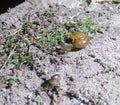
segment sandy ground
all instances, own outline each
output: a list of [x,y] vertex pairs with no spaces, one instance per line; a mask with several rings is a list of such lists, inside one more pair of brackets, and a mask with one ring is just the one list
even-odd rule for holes
[[[92,17],[96,21],[97,21],[100,26],[104,31],[103,34],[97,33],[93,34],[93,38],[90,43],[86,48],[76,52],[69,52],[61,56],[50,55],[42,52],[41,50],[31,46],[31,50],[36,54],[35,64],[32,70],[25,66],[21,69],[23,70],[22,75],[20,79],[20,83],[16,83],[9,89],[4,88],[4,82],[9,76],[14,68],[14,66],[10,65],[6,66],[5,68],[0,71],[0,105],[51,105],[51,99],[46,92],[40,90],[40,86],[43,82],[43,78],[49,79],[53,75],[57,73],[61,75],[60,87],[65,91],[70,94],[66,96],[63,96],[62,100],[58,105],[120,105],[120,35],[120,4],[118,3],[106,2],[101,4],[93,2],[88,6],[86,2],[81,0],[39,0],[26,0],[25,2],[19,5],[14,8],[10,9],[5,13],[0,15],[0,36],[6,36],[10,33],[14,32],[16,29],[20,29],[28,13],[32,14],[33,20],[37,12],[43,13],[46,10],[50,11],[48,5],[52,5],[53,7],[51,10],[55,15],[56,20],[62,23],[64,19],[69,18],[75,20],[82,20],[87,17]],[[33,101],[36,97],[35,90],[39,90],[39,97],[37,97],[41,103],[37,103]],[[43,76],[39,76],[38,73],[45,71],[44,72]]]

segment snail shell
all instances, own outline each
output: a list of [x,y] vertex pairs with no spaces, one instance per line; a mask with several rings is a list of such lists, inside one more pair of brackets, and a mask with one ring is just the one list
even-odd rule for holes
[[72,41],[73,49],[74,50],[78,50],[86,47],[92,37],[89,36],[82,32],[75,32],[73,33],[72,33],[70,37]]
[[43,90],[48,91],[49,90],[50,91],[54,89],[55,88],[59,87],[60,81],[61,78],[59,74],[56,74],[51,77],[51,78],[47,80],[42,84],[41,85],[43,89]]
[[61,79],[59,74],[56,74],[52,76],[51,79],[48,80],[49,84],[53,86],[54,87],[59,85],[60,81],[60,79]]

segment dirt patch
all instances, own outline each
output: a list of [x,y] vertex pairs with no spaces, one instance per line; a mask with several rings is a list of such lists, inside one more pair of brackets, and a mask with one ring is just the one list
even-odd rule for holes
[[[53,0],[48,2],[35,0],[34,2],[30,0],[14,8],[9,10],[7,13],[0,15],[0,36],[3,40],[0,41],[0,51],[3,47],[4,38],[10,35],[14,36],[13,32],[18,32],[15,30],[19,30],[28,19],[31,21],[35,20],[39,21],[40,25],[45,26],[46,29],[51,30],[51,29],[61,27],[65,19],[70,19],[74,21],[81,21],[85,18],[90,17],[97,22],[99,26],[103,29],[103,33],[95,33],[90,35],[94,37],[90,42],[86,48],[76,52],[69,52],[64,54],[60,54],[48,53],[33,45],[30,46],[29,51],[34,54],[34,59],[35,63],[30,67],[28,63],[23,64],[20,71],[16,66],[12,64],[6,64],[4,68],[0,72],[0,78],[1,76],[0,85],[0,104],[3,105],[57,105],[104,105],[119,105],[120,101],[120,70],[119,72],[120,66],[120,45],[120,29],[119,31],[120,25],[120,4],[111,2],[99,4],[93,2],[89,4],[85,2],[76,0],[71,2],[66,0],[57,2]],[[61,78],[60,83],[60,93],[56,93],[56,91],[46,91],[42,89],[41,84],[46,80],[50,79],[54,74],[59,74]],[[8,57],[9,56],[5,55],[0,57],[0,67],[2,67]],[[36,37],[40,37],[39,29],[33,30],[29,32],[36,34]],[[50,16],[46,13],[55,14]],[[16,75],[18,76],[16,79]],[[26,51],[26,49],[23,50]]]

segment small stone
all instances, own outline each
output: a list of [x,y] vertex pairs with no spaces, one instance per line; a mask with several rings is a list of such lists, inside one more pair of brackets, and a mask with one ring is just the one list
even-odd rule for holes
[[92,8],[88,7],[86,8],[86,12],[92,12],[94,10]]

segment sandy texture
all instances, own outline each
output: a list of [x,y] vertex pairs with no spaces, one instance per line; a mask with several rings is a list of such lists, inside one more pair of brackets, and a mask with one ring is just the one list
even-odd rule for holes
[[[27,0],[25,2],[3,14],[0,15],[0,36],[7,36],[11,31],[11,33],[15,30],[20,28],[25,20],[28,13],[32,14],[30,19],[35,19],[37,11],[42,14],[45,10],[49,10],[54,13],[55,13],[55,21],[62,23],[64,19],[69,18],[76,20],[82,20],[87,17],[92,17],[96,21],[97,21],[100,26],[104,31],[103,35],[98,33],[93,34],[93,38],[90,43],[86,48],[76,52],[68,52],[67,54],[55,56],[56,55],[50,55],[43,52],[39,49],[33,46],[31,46],[30,50],[36,54],[35,62],[34,66],[32,70],[25,66],[22,69],[22,75],[19,83],[15,83],[10,89],[6,89],[4,85],[5,85],[5,80],[9,78],[9,76],[12,72],[14,70],[14,66],[10,65],[6,66],[3,70],[0,71],[0,105],[37,105],[34,100],[36,96],[35,90],[39,90],[40,97],[38,97],[41,103],[44,103],[38,105],[53,105],[49,103],[51,103],[51,99],[45,91],[40,90],[40,86],[43,82],[43,78],[49,78],[56,73],[61,75],[60,87],[65,91],[69,93],[69,95],[63,97],[63,98],[59,105],[120,105],[120,4],[114,4],[110,2],[101,4],[93,2],[88,6],[87,3],[80,0],[38,0]],[[51,5],[54,7],[50,10],[49,5]],[[41,74],[39,73],[44,72],[42,76],[37,74]]]

